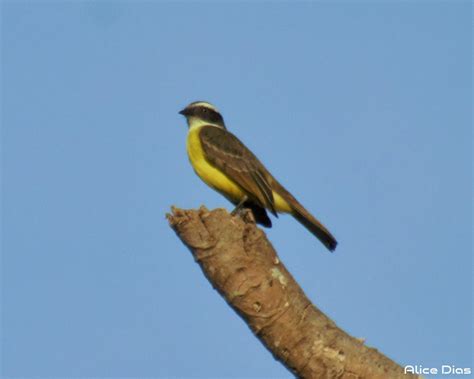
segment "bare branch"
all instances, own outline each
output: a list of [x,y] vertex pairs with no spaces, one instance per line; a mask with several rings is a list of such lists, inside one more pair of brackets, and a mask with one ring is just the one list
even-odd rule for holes
[[416,377],[412,375],[405,375],[403,368],[373,348],[366,347],[361,340],[351,337],[313,305],[280,260],[263,231],[256,227],[247,212],[244,217],[232,216],[222,208],[210,211],[202,207],[198,210],[184,210],[173,208],[172,213],[167,215],[170,224],[184,244],[190,249],[195,259],[212,285],[238,313],[272,354],[299,378],[339,378],[343,379],[372,378],[382,379]]

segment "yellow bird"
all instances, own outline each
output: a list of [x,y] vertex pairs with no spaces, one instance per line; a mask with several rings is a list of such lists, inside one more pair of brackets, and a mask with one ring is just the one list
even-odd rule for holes
[[313,234],[331,251],[335,250],[337,242],[331,233],[314,217],[275,179],[259,160],[239,139],[227,130],[223,118],[219,112],[212,104],[201,101],[197,101],[190,104],[179,113],[186,117],[189,128],[187,139],[187,150],[190,162],[198,176],[208,185],[223,195],[236,206],[233,214],[243,207],[251,210],[255,218],[256,222],[266,227],[271,227],[271,221],[267,214],[266,209],[278,218],[277,213],[289,213]]

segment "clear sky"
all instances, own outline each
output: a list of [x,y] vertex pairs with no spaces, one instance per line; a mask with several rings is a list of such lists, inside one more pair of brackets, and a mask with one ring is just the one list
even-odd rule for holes
[[340,241],[336,254],[329,254],[317,240],[289,216],[280,217],[267,233],[283,261],[309,297],[342,328],[401,363],[437,367],[445,364],[472,368],[472,259],[471,2],[158,2],[2,2],[2,336],[3,375],[29,377],[177,377],[288,378],[292,376],[261,346],[247,327],[210,286],[190,254],[168,226],[165,216],[171,205],[187,208],[231,206],[225,199],[204,185],[193,172],[185,153],[186,123],[178,111],[193,100],[209,100],[222,111],[228,127],[260,157],[270,171],[310,210],[325,223]]

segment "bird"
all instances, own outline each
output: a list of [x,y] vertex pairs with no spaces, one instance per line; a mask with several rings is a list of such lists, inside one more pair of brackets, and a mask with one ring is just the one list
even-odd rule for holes
[[272,223],[266,211],[278,218],[278,213],[290,214],[310,232],[319,239],[328,250],[333,252],[337,245],[336,239],[323,224],[301,205],[291,193],[283,187],[252,152],[233,134],[227,129],[223,117],[215,106],[205,101],[194,101],[178,112],[186,118],[188,129],[186,145],[189,160],[196,174],[209,186],[221,194],[236,206],[231,215],[235,215],[243,209],[250,209],[256,222],[265,227],[271,227]]

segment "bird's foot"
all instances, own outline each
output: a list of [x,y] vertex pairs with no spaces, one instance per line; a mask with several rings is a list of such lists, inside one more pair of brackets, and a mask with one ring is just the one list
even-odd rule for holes
[[232,216],[234,216],[239,213],[241,209],[242,209],[244,204],[248,199],[247,195],[245,195],[240,201],[231,213]]

